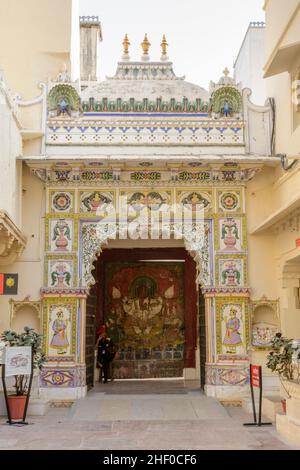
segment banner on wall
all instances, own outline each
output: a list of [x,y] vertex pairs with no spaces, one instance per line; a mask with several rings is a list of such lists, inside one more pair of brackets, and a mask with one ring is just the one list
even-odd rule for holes
[[18,292],[18,274],[2,273],[0,273],[0,295],[16,295]]

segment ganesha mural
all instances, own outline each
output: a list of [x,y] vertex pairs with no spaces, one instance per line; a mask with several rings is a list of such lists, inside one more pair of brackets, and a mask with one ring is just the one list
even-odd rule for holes
[[108,263],[106,267],[106,276],[107,282],[105,305],[105,322],[112,337],[118,346],[120,353],[120,360],[116,363],[116,368],[124,366],[121,361],[131,361],[134,368],[139,368],[139,361],[150,361],[149,366],[155,367],[163,373],[164,367],[162,363],[159,368],[157,362],[164,361],[173,362],[177,374],[179,369],[183,371],[184,318],[184,304],[182,282],[183,272],[182,265],[178,263],[159,264],[155,263]]

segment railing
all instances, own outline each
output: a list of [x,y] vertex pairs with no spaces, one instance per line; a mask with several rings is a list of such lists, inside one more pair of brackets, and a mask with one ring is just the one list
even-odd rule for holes
[[99,16],[80,16],[79,19],[80,23],[100,23],[99,18]]
[[250,22],[249,27],[258,28],[265,28],[266,23],[264,22]]

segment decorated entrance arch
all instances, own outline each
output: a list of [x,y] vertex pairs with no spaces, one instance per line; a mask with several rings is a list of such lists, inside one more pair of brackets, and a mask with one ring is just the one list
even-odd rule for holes
[[[211,224],[209,220],[204,220],[196,227],[192,224],[185,228],[182,223],[178,224],[171,224],[169,233],[172,238],[183,240],[186,249],[196,263],[197,269],[197,273],[196,284],[208,287],[213,284],[211,276],[212,272],[211,266],[212,258],[211,248],[212,246],[212,238]],[[81,224],[81,248],[79,267],[81,282],[81,286],[88,288],[94,283],[94,278],[92,272],[94,262],[101,253],[104,246],[108,244],[110,240],[117,239],[124,228],[120,228],[119,224],[101,224],[101,220],[92,222],[84,221]],[[159,235],[162,240],[162,228]]]
[[[245,190],[248,181],[253,178],[263,165],[261,159],[271,154],[272,116],[271,106],[258,107],[249,102],[250,90],[242,90],[226,69],[218,83],[212,83],[209,92],[176,76],[171,62],[163,60],[159,63],[150,61],[131,62],[127,55],[118,65],[115,76],[81,90],[79,83],[72,83],[67,75],[49,83],[49,89],[45,142],[47,159],[28,161],[34,173],[46,184],[44,281],[42,291],[45,350],[49,359],[41,374],[42,389],[47,395],[81,396],[86,393],[86,363],[85,350],[87,301],[93,286],[92,266],[104,246],[113,238],[125,239],[121,199],[126,196],[129,206],[129,217],[139,215],[146,206],[152,215],[160,209],[165,215],[170,207],[184,207],[192,218],[201,205],[201,228],[190,225],[184,233],[182,223],[173,217],[169,228],[162,227],[152,238],[166,240],[164,236],[167,230],[169,238],[181,236],[186,249],[194,259],[197,267],[197,284],[201,286],[205,307],[206,353],[206,394],[221,396],[236,396],[245,389],[248,379],[249,314],[248,309],[249,300],[247,234]],[[117,223],[105,222],[109,206],[113,206],[118,217]],[[187,366],[186,377],[196,378],[200,370]]]
[[[42,290],[45,349],[49,359],[41,374],[41,382],[44,393],[55,396],[62,387],[72,396],[83,396],[86,392],[86,360],[85,356],[86,326],[86,302],[94,280],[92,271],[94,262],[111,239],[124,239],[124,225],[105,222],[101,212],[95,209],[104,198],[111,197],[115,202],[125,190],[119,188],[119,182],[115,181],[113,190],[110,184],[93,185],[82,187],[76,179],[68,183],[59,181],[60,174],[54,171],[47,183],[48,205],[46,219],[45,239],[46,245],[44,286]],[[233,385],[235,391],[247,383],[248,375],[248,361],[247,350],[249,338],[249,316],[248,312],[249,290],[247,283],[247,258],[246,219],[244,209],[244,188],[245,174],[240,170],[232,169],[230,174],[220,169],[218,175],[196,187],[183,186],[175,192],[176,180],[170,189],[158,189],[159,193],[169,194],[171,204],[196,199],[210,201],[204,205],[202,223],[196,227],[191,222],[183,231],[183,225],[171,219],[168,238],[181,238],[188,253],[195,261],[197,268],[197,283],[201,288],[205,301],[206,333],[206,391],[210,394],[218,393]],[[52,348],[57,342],[56,330],[58,319],[61,323],[62,348]],[[155,239],[163,239],[166,247],[165,227],[161,227]],[[188,373],[195,378],[200,371],[192,369]],[[136,186],[135,192],[145,192],[144,186]],[[236,326],[235,334],[230,334],[232,323]]]

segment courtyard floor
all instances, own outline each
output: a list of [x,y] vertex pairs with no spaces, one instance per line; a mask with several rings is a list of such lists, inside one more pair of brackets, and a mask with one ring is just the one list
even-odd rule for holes
[[245,428],[242,423],[251,421],[251,416],[243,411],[242,407],[225,407],[216,400],[203,395],[198,386],[185,385],[183,381],[116,381],[106,384],[98,384],[90,391],[85,399],[77,401],[70,407],[52,407],[44,417],[28,417],[29,425],[22,427],[7,426],[5,417],[0,417],[0,449],[56,449],[139,450],[137,449],[168,450],[195,450],[199,449],[240,450],[284,450],[295,449],[280,437],[273,426],[258,428]]

